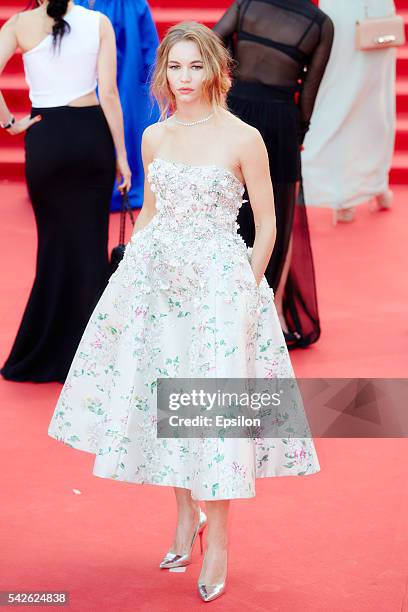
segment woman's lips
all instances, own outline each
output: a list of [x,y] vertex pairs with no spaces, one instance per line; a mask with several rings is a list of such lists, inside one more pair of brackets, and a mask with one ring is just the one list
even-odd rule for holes
[[190,88],[180,88],[178,91],[181,93],[190,93],[194,90]]

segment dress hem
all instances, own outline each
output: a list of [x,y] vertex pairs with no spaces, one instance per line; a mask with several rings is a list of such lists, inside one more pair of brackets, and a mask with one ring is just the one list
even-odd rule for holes
[[[177,481],[167,482],[154,482],[145,479],[137,480],[132,480],[124,478],[108,476],[107,474],[94,468],[92,474],[96,477],[121,482],[125,482],[130,484],[158,486],[177,487],[187,489],[192,492],[194,490],[189,486],[185,486],[185,483]],[[274,474],[261,474],[255,476],[255,481],[262,478],[278,478],[296,476],[303,477],[315,474],[321,471],[320,465],[314,469],[301,474],[296,473]],[[192,498],[197,501],[213,501],[239,499],[251,499],[257,496],[255,492],[253,495],[245,495],[222,497],[223,496],[199,497],[194,497],[192,494]],[[70,448],[98,456],[94,451],[77,446],[74,446],[66,442],[62,439],[48,432],[49,437],[50,437]]]
[[[137,481],[112,477],[105,475],[99,474],[94,471],[92,473],[95,477],[133,484],[140,485],[175,487],[186,489],[193,492],[192,488],[184,485],[184,483],[153,482],[146,480]],[[192,499],[199,501],[215,501],[239,499],[252,499],[256,497],[256,492],[252,495],[245,495],[222,497],[223,496],[212,497],[194,497],[192,494]],[[255,480],[266,478],[278,478],[299,476],[300,478],[318,473],[322,470],[320,468],[314,471],[311,471],[301,475],[295,473],[283,474],[268,474],[257,476]]]
[[334,201],[330,202],[330,200],[306,200],[306,206],[312,208],[312,207],[319,208],[326,208],[336,210],[340,210],[368,203],[374,198],[379,195],[387,192],[388,186],[383,189],[379,188],[363,195],[335,202]]
[[64,385],[65,377],[59,376],[60,377],[55,376],[49,377],[37,377],[28,375],[24,375],[18,376],[8,375],[1,370],[0,369],[0,374],[4,380],[12,382],[27,382],[39,384],[58,383]]

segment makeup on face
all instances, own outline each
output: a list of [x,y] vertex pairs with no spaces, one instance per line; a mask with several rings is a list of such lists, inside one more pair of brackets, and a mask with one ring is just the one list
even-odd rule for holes
[[169,54],[167,68],[167,75],[170,87],[175,96],[185,98],[201,92],[201,88],[204,77],[204,67],[200,52],[196,44],[191,41],[181,41],[173,46]]

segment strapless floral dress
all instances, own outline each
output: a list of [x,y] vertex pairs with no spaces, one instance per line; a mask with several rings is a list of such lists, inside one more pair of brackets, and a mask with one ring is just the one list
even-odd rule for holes
[[274,304],[272,291],[265,278],[257,285],[250,264],[251,253],[238,233],[237,217],[245,189],[235,175],[220,166],[194,166],[156,158],[149,166],[148,179],[156,198],[156,214],[147,225],[133,235],[117,270],[112,276],[87,325],[56,406],[48,430],[50,436],[74,448],[95,454],[93,475],[127,482],[174,486],[190,489],[193,499],[210,500],[254,497],[256,478],[292,475],[308,475],[321,470],[312,438],[158,438],[155,391],[158,378],[295,378]]

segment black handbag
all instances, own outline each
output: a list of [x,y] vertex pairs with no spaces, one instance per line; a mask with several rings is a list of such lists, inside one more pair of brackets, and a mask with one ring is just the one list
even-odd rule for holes
[[132,225],[134,226],[135,222],[132,209],[129,200],[127,192],[125,191],[122,196],[122,205],[120,215],[120,220],[119,243],[117,246],[112,249],[110,260],[110,274],[113,274],[116,270],[120,262],[123,258],[125,252],[126,246],[125,241],[126,219],[128,213],[131,220]]

